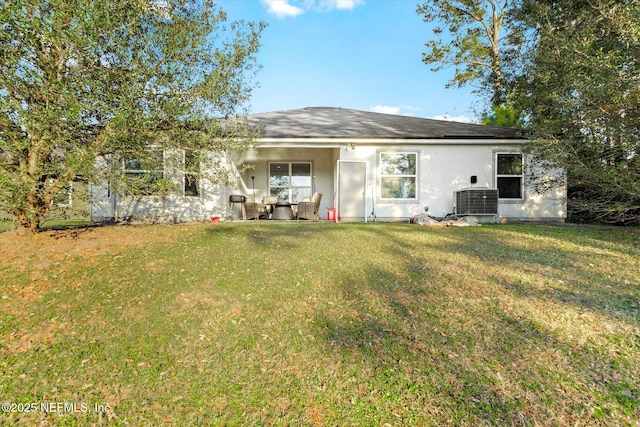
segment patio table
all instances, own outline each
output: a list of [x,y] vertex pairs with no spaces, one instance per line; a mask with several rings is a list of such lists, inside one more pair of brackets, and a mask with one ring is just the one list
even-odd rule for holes
[[292,207],[291,203],[283,201],[278,201],[275,205],[271,218],[274,220],[293,220],[294,216]]

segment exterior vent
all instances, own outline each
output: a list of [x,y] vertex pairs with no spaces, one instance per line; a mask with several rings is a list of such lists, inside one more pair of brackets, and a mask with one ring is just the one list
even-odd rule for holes
[[467,189],[455,192],[456,206],[456,215],[498,215],[498,189],[475,188],[473,189]]

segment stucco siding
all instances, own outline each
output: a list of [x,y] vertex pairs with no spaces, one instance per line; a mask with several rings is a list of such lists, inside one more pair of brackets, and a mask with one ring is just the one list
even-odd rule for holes
[[[207,163],[218,162],[222,164],[223,172],[233,181],[237,181],[238,175],[234,164],[225,159],[215,158],[209,153],[206,160],[202,164],[202,173],[200,177],[198,188],[200,193],[196,196],[184,196],[183,191],[184,175],[176,166],[176,160],[183,154],[178,151],[167,151],[165,155],[165,178],[170,179],[175,185],[175,191],[164,196],[148,195],[136,195],[118,194],[105,182],[92,183],[89,188],[91,203],[90,212],[92,221],[117,220],[137,220],[147,222],[183,222],[209,220],[211,216],[228,217],[231,213],[227,197],[234,192],[234,188],[212,182],[211,168],[206,167]],[[107,159],[99,159],[96,167],[109,167]]]
[[[455,211],[455,191],[472,188],[496,188],[495,159],[496,153],[520,153],[520,147],[516,145],[482,145],[478,144],[466,145],[422,145],[401,145],[371,146],[354,146],[341,150],[341,160],[356,160],[368,162],[369,168],[367,197],[377,220],[404,220],[414,215],[427,212],[434,216],[440,217]],[[498,217],[510,218],[563,220],[566,216],[565,197],[565,189],[561,187],[548,190],[542,194],[538,194],[525,175],[524,180],[523,198],[519,200],[499,200]],[[416,153],[419,160],[417,166],[417,189],[415,199],[401,200],[386,200],[381,198],[380,183],[379,156],[381,152],[399,152]],[[472,184],[472,175],[476,182]],[[558,174],[556,170],[550,174]]]

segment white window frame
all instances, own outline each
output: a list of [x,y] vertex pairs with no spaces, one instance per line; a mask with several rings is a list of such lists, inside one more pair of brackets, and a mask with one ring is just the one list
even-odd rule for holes
[[[274,161],[268,163],[268,194],[272,196],[272,189],[274,188],[287,189],[287,195],[288,193],[287,202],[294,203],[292,198],[293,192],[296,188],[309,188],[309,197],[313,195],[314,190],[313,185],[313,162],[307,161]],[[309,165],[309,172],[310,186],[292,186],[292,169],[294,164],[302,164]],[[288,177],[289,177],[287,186],[272,186],[271,181],[271,164],[286,164],[288,167]],[[301,200],[296,200],[295,203],[303,201]]]
[[[519,202],[524,200],[524,184],[525,180],[524,169],[524,153],[517,151],[500,151],[495,153],[495,158],[494,156],[495,164],[495,188],[500,189],[498,184],[499,178],[520,178],[520,197],[516,198],[512,197],[503,197],[498,190],[498,196],[500,201],[508,201]],[[520,174],[500,174],[498,169],[499,165],[499,158],[501,155],[520,156],[521,162]]]
[[[162,163],[159,169],[127,169],[127,165],[126,162],[132,160],[139,161],[133,152],[131,156],[121,158],[121,165],[125,176],[141,176],[141,175],[157,173],[157,177],[156,180],[164,179],[165,173],[165,165],[166,161],[165,156],[165,152],[161,149],[152,147],[146,151],[153,152],[159,152],[162,157]],[[153,193],[144,193],[143,195],[149,196],[153,196]]]
[[[379,184],[378,197],[380,201],[385,201],[406,202],[404,201],[412,202],[418,200],[419,188],[419,152],[415,151],[388,151],[379,151],[377,156],[378,160],[378,176]],[[415,174],[383,174],[383,155],[411,155],[415,156]],[[387,197],[383,197],[383,182],[385,178],[410,178],[414,179],[414,197],[397,197],[391,198]]]

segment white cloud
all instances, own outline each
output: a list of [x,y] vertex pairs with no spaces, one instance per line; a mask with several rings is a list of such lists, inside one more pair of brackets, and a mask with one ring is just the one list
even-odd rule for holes
[[369,111],[386,114],[400,114],[401,108],[402,107],[392,106],[380,105],[376,105],[369,108]]
[[369,108],[369,111],[387,114],[391,114],[409,116],[414,116],[414,113],[420,110],[420,108],[409,106],[405,105],[401,106],[376,105]]
[[309,10],[321,11],[340,10],[351,10],[359,5],[364,4],[364,0],[304,0],[299,6],[289,3],[291,2],[296,3],[296,0],[260,0],[263,5],[267,6],[267,12],[280,18],[291,17],[295,17],[304,13]]
[[320,3],[325,7],[329,9],[350,10],[354,9],[357,5],[364,4],[364,0],[320,0]]
[[[400,106],[377,105],[369,107],[369,111],[386,114],[390,114],[408,116],[420,116],[419,112],[422,108],[404,105]],[[447,114],[437,115],[439,116],[427,117],[435,120],[454,121],[452,122],[479,124],[478,119],[461,114],[454,116]]]
[[294,17],[304,13],[303,9],[293,5],[289,4],[289,0],[259,0],[268,7],[268,13],[273,14],[280,18],[289,17]]
[[478,124],[478,120],[467,116],[463,114],[462,114],[455,116],[451,116],[448,114],[444,114],[436,116],[432,117],[429,118],[436,120],[454,121],[452,122],[469,123]]

